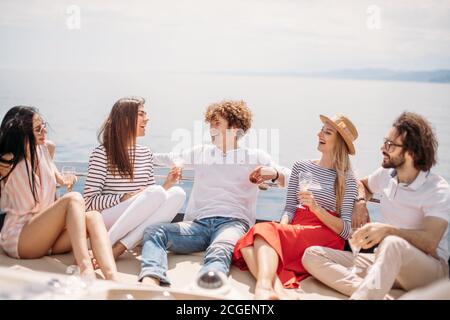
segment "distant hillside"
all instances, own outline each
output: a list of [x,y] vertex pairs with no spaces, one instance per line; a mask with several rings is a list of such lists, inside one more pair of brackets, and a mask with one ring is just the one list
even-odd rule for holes
[[338,78],[355,79],[378,80],[407,81],[442,83],[450,83],[450,70],[412,71],[398,71],[386,69],[341,69],[343,70],[338,70],[323,72],[309,73],[305,73],[302,75],[313,76]]
[[349,79],[372,80],[399,81],[426,82],[437,83],[450,83],[450,70],[445,69],[439,70],[409,71],[402,71],[387,69],[366,68],[362,69],[342,69],[327,71],[306,72],[300,71],[257,71],[210,71],[205,73],[209,74],[230,75],[257,76],[283,76],[294,77],[298,76],[303,77],[311,77]]

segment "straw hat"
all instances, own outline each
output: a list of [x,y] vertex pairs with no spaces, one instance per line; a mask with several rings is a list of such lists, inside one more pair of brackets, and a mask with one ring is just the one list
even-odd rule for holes
[[320,118],[323,123],[327,123],[333,126],[339,133],[343,139],[347,146],[349,151],[349,154],[354,155],[355,153],[354,141],[358,138],[358,132],[356,128],[352,122],[346,117],[342,115],[337,115],[333,120],[323,115],[320,115]]

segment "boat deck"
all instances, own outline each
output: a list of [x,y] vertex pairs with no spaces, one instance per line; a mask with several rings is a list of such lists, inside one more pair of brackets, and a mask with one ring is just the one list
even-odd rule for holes
[[[169,266],[168,275],[172,281],[172,285],[169,290],[178,299],[225,299],[242,300],[253,299],[254,293],[255,281],[249,272],[244,272],[233,266],[229,278],[228,283],[230,290],[226,292],[210,292],[194,290],[192,285],[201,266],[203,253],[200,252],[188,255],[177,255],[169,253]],[[76,263],[72,254],[47,256],[40,259],[20,260],[8,258],[0,248],[0,289],[0,298],[3,290],[10,288],[17,289],[28,286],[32,283],[44,285],[52,279],[65,279],[67,267]],[[56,296],[60,299],[119,299],[132,296],[136,299],[147,299],[156,291],[151,287],[145,286],[137,282],[137,276],[140,270],[140,247],[133,251],[128,251],[118,259],[117,264],[120,277],[123,283],[119,285],[103,280],[95,281],[95,290],[89,294],[84,293],[80,297],[73,294]],[[348,299],[347,297],[327,287],[311,277],[301,282],[301,289],[295,289],[301,299],[310,300]],[[397,298],[404,293],[399,290],[391,290],[391,298]],[[40,298],[49,298],[45,295]]]

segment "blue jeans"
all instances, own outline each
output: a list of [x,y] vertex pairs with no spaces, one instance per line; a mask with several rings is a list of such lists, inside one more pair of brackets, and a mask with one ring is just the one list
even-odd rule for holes
[[190,221],[175,223],[168,223],[150,226],[145,230],[144,235],[142,254],[141,269],[139,280],[147,276],[159,279],[162,285],[170,285],[170,281],[167,275],[168,264],[166,249],[179,254],[187,254],[206,250],[204,257],[202,268],[200,272],[215,270],[228,274],[230,269],[232,255],[236,242],[248,231],[249,227],[248,223],[244,220],[235,218],[217,217],[213,217]]

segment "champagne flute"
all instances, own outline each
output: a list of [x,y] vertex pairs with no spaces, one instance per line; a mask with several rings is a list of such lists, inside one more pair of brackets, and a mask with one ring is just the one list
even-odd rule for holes
[[[313,176],[311,172],[300,172],[299,175],[299,192],[307,192],[310,187],[313,181]],[[305,208],[300,202],[299,205],[296,207],[303,209]]]
[[[76,170],[75,167],[71,166],[63,166],[61,172],[64,183],[66,183],[76,174]],[[69,192],[73,190],[72,189],[73,186],[67,188]]]
[[358,229],[359,228],[352,228],[351,235],[351,236],[348,241],[353,254],[353,265],[350,269],[350,273],[355,274],[359,271],[359,268],[357,267],[356,260],[361,249],[361,247],[356,243],[354,238],[353,237],[353,236]]
[[178,156],[173,159],[173,160],[175,167],[180,170],[180,176],[176,184],[178,185],[182,185],[184,183],[181,181],[182,177],[182,170],[184,166],[185,162],[185,160],[180,156]]

